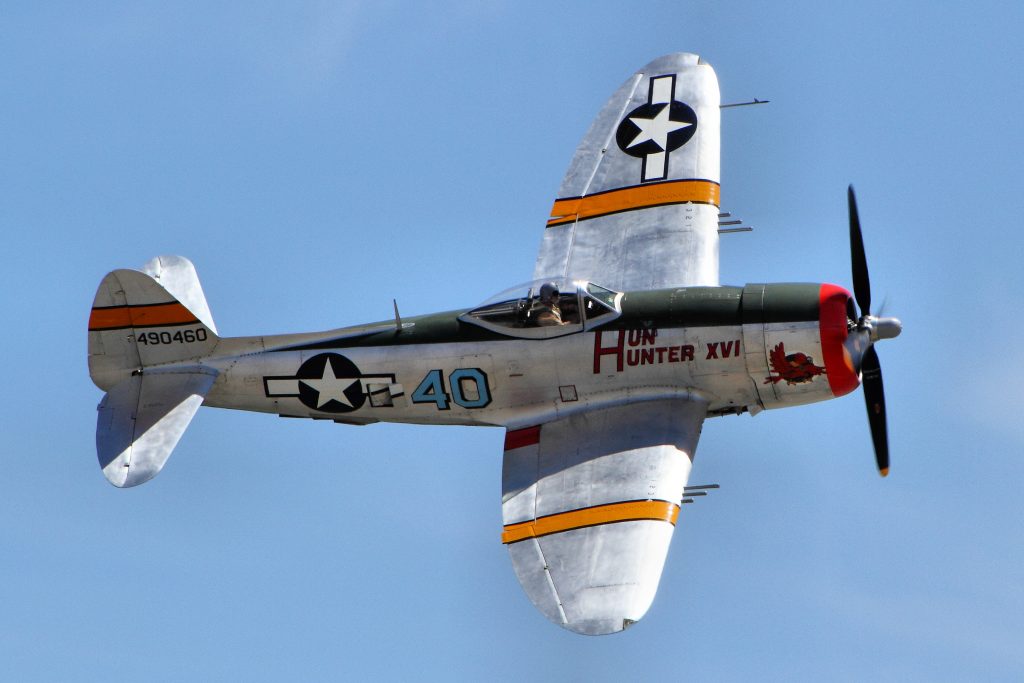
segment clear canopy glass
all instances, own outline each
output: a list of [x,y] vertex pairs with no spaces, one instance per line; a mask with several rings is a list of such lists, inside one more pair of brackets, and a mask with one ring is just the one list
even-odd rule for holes
[[489,298],[480,306],[464,314],[460,319],[510,336],[526,338],[546,338],[565,335],[580,331],[600,322],[605,322],[618,315],[621,294],[585,281],[574,281],[567,278],[549,278],[526,283],[503,291]]

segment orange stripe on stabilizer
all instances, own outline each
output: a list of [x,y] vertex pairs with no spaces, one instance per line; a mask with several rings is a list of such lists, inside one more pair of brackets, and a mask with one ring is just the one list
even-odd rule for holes
[[547,227],[553,227],[581,220],[627,211],[653,207],[691,202],[720,206],[720,187],[718,183],[706,180],[675,180],[628,187],[583,197],[557,199],[553,205],[550,218],[547,223]]
[[644,520],[665,521],[675,525],[680,508],[677,504],[659,500],[629,501],[598,506],[549,515],[530,521],[505,526],[502,535],[502,543],[508,544],[534,537],[538,537],[579,528],[619,522]]
[[89,322],[89,331],[96,331],[132,327],[154,327],[168,325],[191,324],[200,322],[185,306],[178,302],[170,302],[162,304],[135,306],[126,306],[92,309]]

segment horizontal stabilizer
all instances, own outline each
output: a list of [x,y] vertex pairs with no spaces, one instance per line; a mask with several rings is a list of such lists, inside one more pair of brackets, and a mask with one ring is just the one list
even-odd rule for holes
[[153,478],[162,468],[215,381],[216,373],[206,369],[194,372],[150,372],[134,374],[110,389],[99,405],[96,438],[99,462],[105,476],[114,485],[121,488],[136,486]]

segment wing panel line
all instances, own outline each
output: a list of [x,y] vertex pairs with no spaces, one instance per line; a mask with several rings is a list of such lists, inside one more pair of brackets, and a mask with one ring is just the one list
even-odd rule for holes
[[[605,152],[609,147],[617,129],[613,125],[610,129],[601,149],[601,155],[593,167],[581,195],[587,195],[604,157]],[[633,84],[628,95],[623,101],[616,120],[621,120],[632,100],[637,88],[643,79],[643,73],[636,73],[633,78]],[[563,222],[573,222],[572,231],[570,235],[569,247],[565,254],[562,275],[567,275],[572,252],[575,241],[576,233],[575,218]]]

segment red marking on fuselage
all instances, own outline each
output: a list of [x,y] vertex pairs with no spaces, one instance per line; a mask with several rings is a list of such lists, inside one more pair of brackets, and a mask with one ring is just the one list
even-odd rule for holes
[[508,430],[505,437],[504,448],[505,451],[511,450],[539,443],[541,426],[535,426],[516,430]]
[[601,370],[601,360],[604,355],[616,355],[616,372],[623,372],[623,352],[626,335],[625,330],[619,330],[617,344],[611,347],[602,347],[602,331],[595,331],[595,344],[593,374],[600,374]]
[[628,331],[628,345],[633,347],[642,345],[645,346],[654,344],[656,339],[657,333],[657,329],[633,329]]
[[725,342],[718,342],[706,343],[707,353],[705,360],[730,358],[731,357],[738,357],[740,353],[740,340]]
[[786,355],[784,343],[780,341],[769,354],[771,369],[777,375],[770,375],[764,380],[765,384],[774,384],[784,380],[788,386],[812,381],[815,376],[826,374],[826,368],[814,364],[814,359],[802,352]]
[[[652,328],[629,330],[619,330],[617,342],[612,346],[604,346],[602,332],[595,331],[595,339],[593,373],[598,375],[602,370],[602,356],[611,355],[616,357],[616,372],[622,372],[626,366],[633,367],[640,366],[693,361],[695,357],[695,346],[688,344],[667,346],[654,346],[659,330]],[[736,356],[739,352],[739,341],[730,342],[730,353]],[[626,349],[626,345],[640,348]]]

